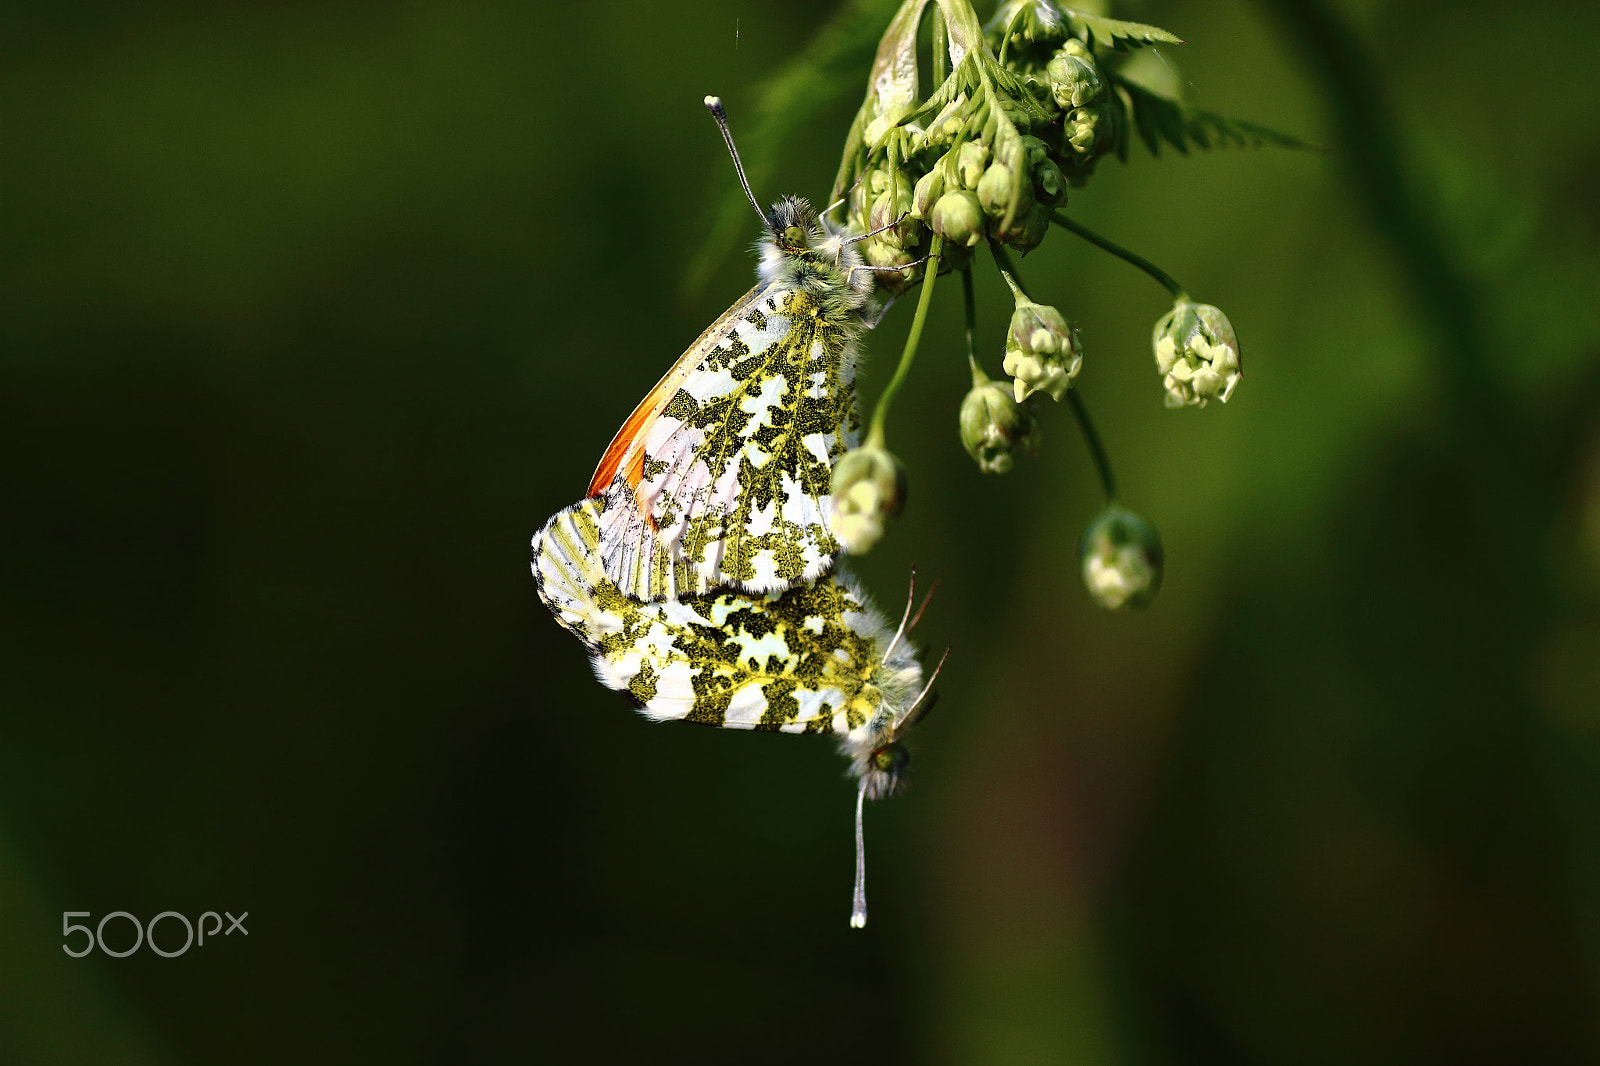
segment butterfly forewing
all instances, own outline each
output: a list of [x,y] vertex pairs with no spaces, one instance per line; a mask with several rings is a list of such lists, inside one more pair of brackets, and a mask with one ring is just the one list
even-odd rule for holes
[[781,589],[825,573],[838,546],[825,524],[832,462],[858,440],[854,374],[859,316],[852,310],[831,313],[816,292],[777,284],[758,287],[706,332],[652,391],[607,450],[590,488],[607,500],[598,535],[604,574],[626,595],[644,601],[668,600],[730,586],[757,593]]

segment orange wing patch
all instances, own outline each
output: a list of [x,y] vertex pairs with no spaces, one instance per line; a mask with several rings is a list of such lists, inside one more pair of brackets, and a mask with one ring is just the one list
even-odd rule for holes
[[[652,390],[628,417],[613,439],[603,455],[587,490],[588,497],[598,495],[608,488],[622,466],[624,458],[637,441],[641,441],[665,405],[670,393],[668,388],[677,369],[676,365]],[[631,486],[636,486],[642,476],[644,454],[641,446],[633,451],[628,463],[626,481]]]
[[847,306],[836,316],[820,315],[821,297],[804,287],[758,285],[708,328],[637,405],[605,451],[589,485],[589,495],[605,501],[599,513],[599,554],[606,577],[625,595],[645,603],[732,586],[758,593],[785,588],[827,572],[838,547],[825,525],[831,463],[858,437],[853,375],[859,315]]
[[627,418],[603,454],[589,485],[587,495],[594,496],[603,493],[623,467],[624,455],[639,441],[639,449],[627,462],[627,484],[635,487],[641,478],[643,463],[642,441],[660,413],[682,382],[698,369],[709,349],[729,331],[732,322],[742,316],[765,286],[756,285],[708,327],[663,376]]

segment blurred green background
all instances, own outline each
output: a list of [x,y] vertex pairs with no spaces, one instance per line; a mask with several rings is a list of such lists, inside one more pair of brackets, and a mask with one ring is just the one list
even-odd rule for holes
[[[528,536],[578,495],[613,430],[678,352],[750,282],[749,255],[727,247],[698,291],[682,283],[733,175],[700,96],[717,91],[752,142],[758,195],[826,194],[868,59],[851,51],[774,127],[769,79],[804,52],[831,10],[790,3],[112,3],[77,0],[0,8],[0,432],[4,442],[0,693],[0,1062],[114,1064],[567,1061],[1177,1064],[1600,1063],[1600,102],[1591,73],[1600,15],[1595,5],[1283,0],[1154,0],[1117,7],[1189,41],[1163,53],[1195,103],[1315,139],[1328,153],[1225,152],[1104,164],[1069,212],[1155,260],[1233,318],[1249,372],[1228,407],[1166,411],[1147,344],[1165,293],[1125,265],[1062,232],[1024,262],[1032,289],[1079,321],[1089,351],[1081,379],[1131,504],[1163,530],[1167,584],[1148,613],[1108,616],[1082,593],[1073,548],[1097,505],[1092,469],[1064,409],[1047,411],[1045,450],[1007,478],[983,479],[958,446],[955,411],[966,385],[958,285],[945,283],[889,436],[913,479],[909,510],[859,571],[894,611],[910,564],[944,584],[917,633],[925,647],[952,647],[939,709],[914,737],[915,787],[868,812],[872,925],[848,930],[853,790],[832,747],[814,739],[650,725],[593,680],[580,648],[541,608],[525,568]],[[248,912],[247,929],[173,958],[62,954],[61,914]],[[902,304],[869,339],[863,393],[877,395],[912,317]],[[997,276],[980,269],[980,317],[993,374],[1008,303]],[[886,20],[891,4],[861,2],[841,17]]]

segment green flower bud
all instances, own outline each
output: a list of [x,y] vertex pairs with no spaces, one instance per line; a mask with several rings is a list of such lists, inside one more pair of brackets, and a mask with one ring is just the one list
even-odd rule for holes
[[885,449],[868,444],[847,452],[834,467],[831,480],[831,504],[829,523],[832,533],[846,551],[852,554],[865,554],[881,538],[885,518],[897,516],[903,509],[907,493],[907,478],[899,461]]
[[973,141],[967,141],[962,144],[958,152],[956,162],[956,174],[962,187],[969,190],[976,190],[989,162],[991,152],[986,145]]
[[1109,150],[1115,142],[1116,112],[1111,106],[1097,104],[1073,110],[1066,115],[1063,124],[1063,136],[1080,160],[1096,157]]
[[1009,274],[1001,272],[1014,294],[1015,307],[1008,330],[1003,367],[1013,378],[1015,400],[1020,403],[1035,392],[1044,391],[1057,401],[1070,386],[1082,366],[1081,342],[1076,331],[1054,307],[1033,302],[1024,295]]
[[1033,191],[1038,202],[1048,207],[1057,207],[1067,199],[1067,182],[1059,167],[1053,160],[1047,158],[1034,165],[1033,172]]
[[1040,427],[1030,405],[1016,402],[1007,384],[991,380],[973,363],[973,387],[962,401],[959,416],[960,437],[963,445],[984,473],[999,474],[1011,471],[1014,452],[1025,450],[1030,454],[1036,453],[1041,435]]
[[1025,164],[1029,169],[1050,158],[1049,146],[1042,139],[1030,135],[1021,137],[1021,149]]
[[1070,38],[1047,64],[1046,73],[1054,97],[1058,105],[1064,109],[1081,108],[1100,97],[1104,90],[1104,80],[1092,53],[1078,40]]
[[1155,358],[1167,390],[1166,407],[1203,406],[1212,398],[1226,403],[1242,375],[1240,351],[1234,330],[1225,315],[1215,306],[1195,303],[1181,297],[1171,310],[1156,323],[1152,336]]
[[917,260],[913,254],[885,238],[893,236],[894,229],[861,242],[859,246],[861,254],[866,263],[874,267],[887,268],[901,268],[898,273],[888,270],[874,270],[873,275],[878,287],[895,293],[916,276],[917,270],[910,267]]
[[932,207],[943,193],[945,184],[944,167],[937,163],[917,181],[913,194],[911,212],[913,216],[924,219],[928,217]]
[[914,187],[908,174],[900,171],[897,181],[891,181],[883,191],[873,201],[867,220],[868,232],[890,228],[880,235],[893,244],[903,247],[915,245],[921,236],[922,223],[911,217]]
[[[1008,164],[996,161],[985,171],[977,189],[977,197],[984,210],[996,218],[1003,218],[1012,202],[1016,175]],[[1018,200],[1015,215],[1021,217],[1033,206],[1031,182],[1024,182],[1020,189],[1015,190]]]
[[923,134],[919,147],[931,147],[951,143],[967,122],[968,98],[967,93],[960,93],[945,106],[927,126]]
[[1131,511],[1112,502],[1086,528],[1079,545],[1079,555],[1084,583],[1093,599],[1107,610],[1147,607],[1155,597],[1162,582],[1164,555],[1159,536],[1153,526]]
[[1048,0],[1010,0],[1000,5],[996,13],[985,27],[985,33],[994,37],[997,52],[1001,31],[1009,31],[1009,42],[1014,48],[1038,43],[1053,44],[1067,37],[1069,28],[1060,10]]
[[1028,109],[1024,103],[1009,96],[1001,96],[993,103],[1018,131],[1024,132],[1031,128],[1035,117]]
[[1050,224],[1049,208],[1036,204],[1024,212],[1015,217],[1009,227],[1003,227],[997,220],[995,236],[1008,246],[1025,254],[1038,246],[1048,233]]
[[970,246],[978,243],[984,236],[985,217],[977,196],[970,191],[959,190],[945,192],[935,204],[928,220],[934,232],[949,241]]

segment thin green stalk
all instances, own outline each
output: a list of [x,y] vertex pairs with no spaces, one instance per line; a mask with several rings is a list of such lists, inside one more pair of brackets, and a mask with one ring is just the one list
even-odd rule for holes
[[971,265],[970,261],[962,269],[965,316],[965,335],[967,352],[970,364],[976,365],[975,349],[976,319],[976,305]]
[[1177,300],[1186,298],[1186,291],[1177,281],[1146,259],[1116,244],[1058,212],[1051,212],[1050,217],[1052,221],[1082,238],[1142,270],[1168,290]]
[[936,8],[933,13],[932,46],[932,82],[935,87],[942,85],[948,76],[949,72],[948,30],[942,10]]
[[1116,486],[1108,456],[1078,390],[1075,386],[1066,392],[1067,401],[1077,421],[1096,468],[1108,503],[1116,499]]
[[922,289],[913,321],[896,371],[880,396],[874,410],[866,443],[867,447],[883,448],[885,444],[884,427],[888,411],[896,394],[907,377],[919,343],[937,277],[942,250],[942,238],[935,234],[931,241]]
[[1029,300],[1034,299],[1017,273],[1015,266],[1008,253],[1000,244],[990,241],[989,247],[999,269],[1010,275],[1018,287]]

